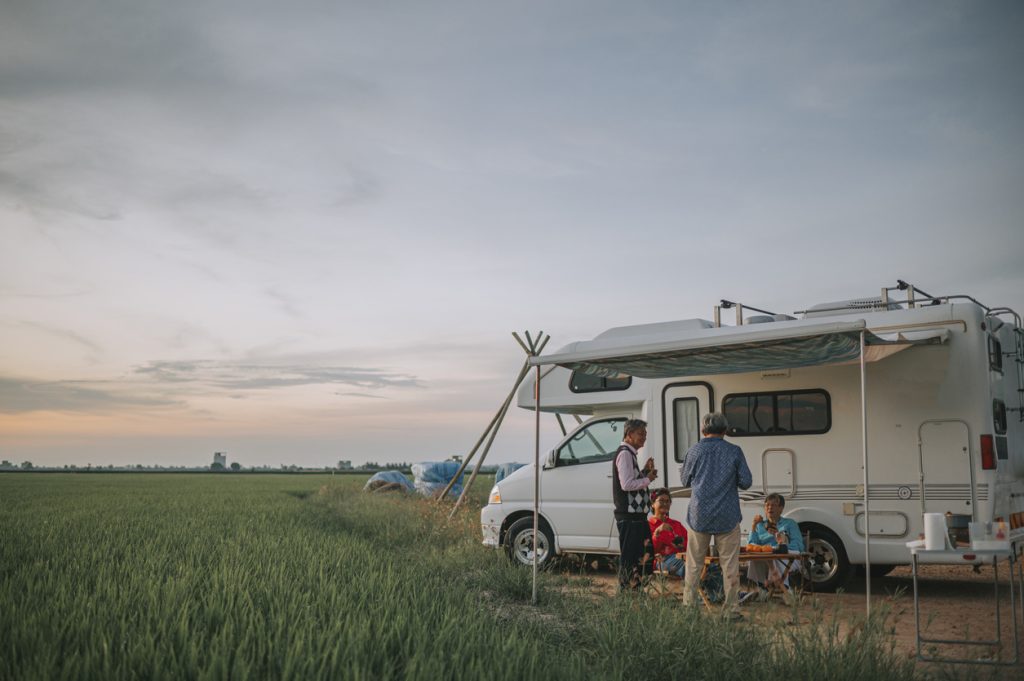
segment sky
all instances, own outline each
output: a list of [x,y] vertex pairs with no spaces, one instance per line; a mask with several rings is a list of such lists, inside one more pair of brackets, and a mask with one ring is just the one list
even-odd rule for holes
[[[873,295],[902,278],[935,295],[962,294],[1024,311],[1024,4],[1017,2],[583,2],[264,0],[0,0],[0,458],[39,465],[208,464],[217,450],[246,466],[439,460],[469,451],[503,400],[524,357],[511,331],[546,331],[552,350],[618,325],[710,317],[721,297],[784,313],[822,302]],[[487,462],[527,461],[533,454],[532,413],[514,410]],[[544,443],[555,443],[554,420],[544,424]]]

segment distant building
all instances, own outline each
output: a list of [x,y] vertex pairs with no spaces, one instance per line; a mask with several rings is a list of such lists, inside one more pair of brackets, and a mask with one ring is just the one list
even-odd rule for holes
[[339,460],[337,465],[337,469],[342,470],[350,470],[353,468],[351,460]]
[[227,468],[227,456],[226,452],[215,452],[213,459],[213,466],[217,466],[218,464],[223,468]]

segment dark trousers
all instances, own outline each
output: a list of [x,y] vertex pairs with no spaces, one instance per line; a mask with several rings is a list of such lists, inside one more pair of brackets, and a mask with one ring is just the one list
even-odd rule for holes
[[619,560],[619,575],[620,589],[638,589],[642,586],[643,580],[650,572],[650,568],[653,557],[652,537],[647,519],[616,519],[619,538],[620,555]]

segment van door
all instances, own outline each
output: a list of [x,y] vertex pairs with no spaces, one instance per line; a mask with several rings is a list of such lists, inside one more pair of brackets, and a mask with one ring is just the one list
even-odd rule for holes
[[568,436],[556,449],[552,460],[546,466],[541,477],[543,508],[557,536],[560,551],[608,550],[609,537],[615,533],[612,496],[612,472],[615,455],[622,441],[625,416],[590,420]]
[[713,390],[709,384],[702,382],[685,382],[670,384],[664,388],[662,403],[662,458],[661,469],[669,487],[678,487],[681,483],[679,476],[679,468],[688,449],[700,439],[700,423],[703,415],[713,410]]
[[959,420],[929,420],[919,426],[920,463],[923,486],[924,512],[934,512],[973,515],[973,473],[969,442],[969,430],[967,424]]

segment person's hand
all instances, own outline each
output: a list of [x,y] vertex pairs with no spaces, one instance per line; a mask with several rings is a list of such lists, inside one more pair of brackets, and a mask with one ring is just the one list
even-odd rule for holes
[[655,530],[654,534],[659,535],[668,530],[671,534],[671,528],[668,523],[663,523]]
[[650,481],[654,481],[658,475],[658,471],[652,467],[647,472],[647,477]]
[[763,517],[759,514],[758,514],[754,516],[752,526],[752,531],[756,531],[756,528],[759,523],[763,522]]

